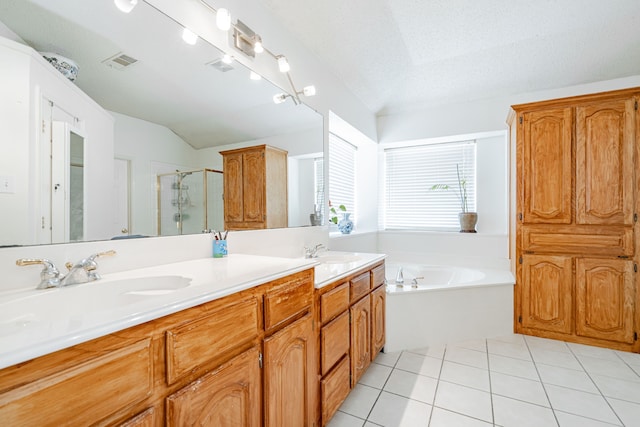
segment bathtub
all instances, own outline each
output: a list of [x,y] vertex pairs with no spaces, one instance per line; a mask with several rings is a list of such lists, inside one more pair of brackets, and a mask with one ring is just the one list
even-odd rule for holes
[[[393,262],[386,264],[387,294],[386,311],[386,337],[385,352],[393,352],[439,345],[476,339],[507,335],[513,333],[513,287],[515,279],[509,270],[499,269]],[[397,271],[402,266],[403,283],[396,283]]]

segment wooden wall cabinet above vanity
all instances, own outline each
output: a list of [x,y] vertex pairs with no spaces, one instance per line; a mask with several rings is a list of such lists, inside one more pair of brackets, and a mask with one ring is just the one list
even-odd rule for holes
[[224,213],[225,229],[232,230],[277,228],[283,228],[288,226],[287,192],[287,151],[265,145],[256,146],[219,152],[223,157],[224,205]]
[[640,176],[640,115],[638,111],[640,88],[514,106],[515,114],[512,126],[516,140],[517,189],[515,326],[516,332],[630,351],[640,351],[637,335],[640,328],[638,281],[638,247],[640,234],[638,227]]

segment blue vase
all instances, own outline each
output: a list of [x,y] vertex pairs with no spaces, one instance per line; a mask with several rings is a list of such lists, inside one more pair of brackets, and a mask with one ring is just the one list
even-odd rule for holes
[[337,223],[339,231],[343,234],[350,234],[353,229],[353,225],[354,227],[353,221],[348,217],[350,217],[350,213],[344,213],[342,219]]

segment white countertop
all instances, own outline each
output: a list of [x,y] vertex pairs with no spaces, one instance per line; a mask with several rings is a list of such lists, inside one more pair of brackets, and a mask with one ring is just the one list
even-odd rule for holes
[[319,289],[327,285],[343,278],[351,274],[355,271],[364,268],[369,267],[385,259],[386,255],[382,254],[370,253],[328,251],[321,252],[316,260],[320,262],[315,268],[315,288]]
[[[101,280],[84,284],[44,290],[29,290],[8,292],[0,295],[0,368],[6,367],[183,310],[304,270],[316,264],[318,260],[282,258],[248,255],[232,254],[224,258],[207,258],[105,275]],[[188,286],[177,289],[148,289],[153,280],[133,282],[145,284],[146,290],[131,292],[128,281],[137,278],[155,277],[160,284],[168,276],[182,276],[191,280],[183,280],[181,287],[188,281]]]
[[314,259],[269,257],[253,255],[232,254],[224,258],[205,258],[104,275],[101,280],[83,284],[44,290],[32,289],[0,293],[0,369],[22,362],[205,303],[315,266],[315,287],[319,288],[347,276],[356,270],[370,266],[384,259],[385,255],[326,251]]

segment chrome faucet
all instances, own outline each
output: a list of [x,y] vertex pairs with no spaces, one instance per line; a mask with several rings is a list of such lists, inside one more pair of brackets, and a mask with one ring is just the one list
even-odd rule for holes
[[60,286],[64,286],[83,283],[98,280],[101,278],[97,271],[98,264],[97,266],[96,258],[104,256],[111,256],[116,254],[116,252],[112,250],[94,254],[74,264],[67,262],[65,265],[69,271],[60,281]]
[[40,282],[37,287],[37,289],[46,289],[60,286],[60,272],[52,262],[47,259],[16,259],[16,265],[21,266],[35,265],[42,264],[43,268],[40,274]]
[[315,258],[317,257],[320,250],[325,248],[323,244],[317,244],[315,247],[311,248],[305,246],[304,251],[305,249],[305,253],[304,257],[307,258]]
[[97,267],[96,258],[103,256],[107,256],[116,255],[115,251],[111,250],[105,252],[94,254],[82,260],[75,264],[69,263],[65,264],[70,271],[65,276],[61,276],[59,271],[53,263],[47,259],[18,259],[15,265],[22,266],[43,264],[43,269],[40,275],[40,282],[36,289],[45,289],[89,282],[100,279],[100,275],[96,271]]

